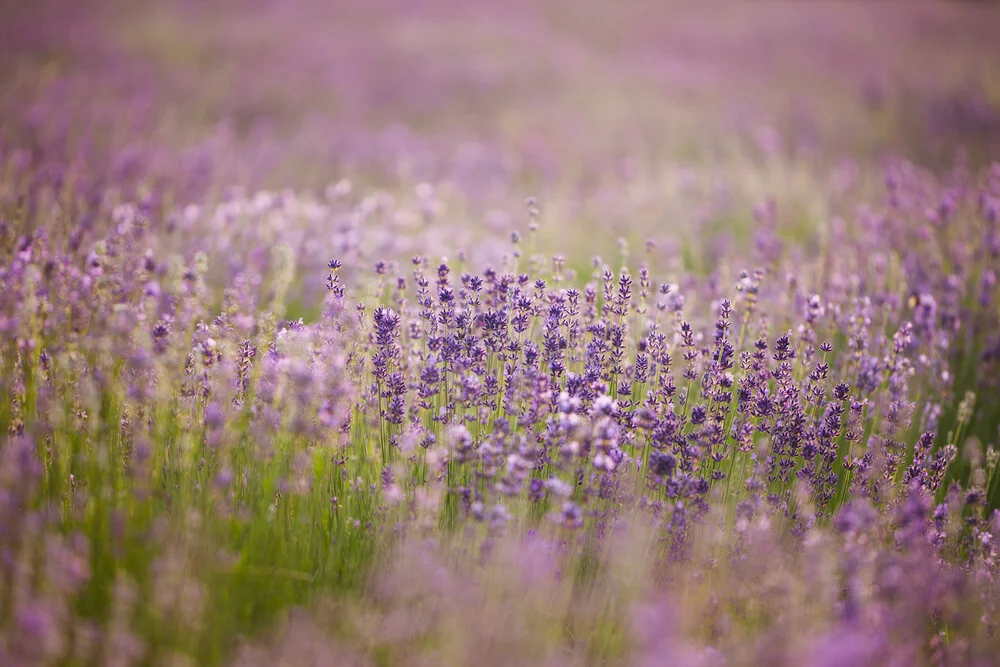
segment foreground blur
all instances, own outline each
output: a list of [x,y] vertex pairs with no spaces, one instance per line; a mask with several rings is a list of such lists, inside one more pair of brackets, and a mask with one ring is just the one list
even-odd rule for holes
[[489,665],[990,665],[997,651],[1000,351],[1000,178],[996,84],[986,76],[1000,54],[990,40],[996,9],[946,5],[743,8],[722,15],[678,3],[377,2],[359,5],[287,2],[4,8],[0,146],[0,665]]

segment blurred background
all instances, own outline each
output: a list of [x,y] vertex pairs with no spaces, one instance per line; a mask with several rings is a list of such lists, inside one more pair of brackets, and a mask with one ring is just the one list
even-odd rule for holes
[[364,0],[231,0],[119,1],[3,0],[0,12],[0,143],[27,149],[38,163],[86,161],[88,172],[111,182],[172,193],[179,200],[198,199],[218,186],[320,188],[343,177],[380,185],[428,181],[452,183],[466,205],[483,210],[542,193],[550,202],[590,200],[589,217],[610,220],[627,212],[601,210],[601,191],[628,183],[647,194],[628,198],[634,206],[703,170],[752,198],[780,189],[813,193],[812,176],[825,178],[835,169],[861,170],[894,153],[933,169],[951,165],[960,146],[975,164],[997,156],[1000,136],[1000,5],[980,2],[685,2],[665,0]]

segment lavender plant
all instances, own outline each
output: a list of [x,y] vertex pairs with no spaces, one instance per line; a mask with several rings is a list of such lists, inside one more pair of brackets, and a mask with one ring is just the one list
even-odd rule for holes
[[[1000,165],[981,165],[964,152],[944,171],[900,159],[829,161],[783,156],[782,137],[764,133],[733,164],[674,169],[647,155],[602,171],[570,150],[538,173],[486,140],[445,161],[445,143],[386,131],[387,149],[366,133],[353,151],[412,155],[408,168],[379,153],[397,171],[388,179],[352,167],[323,189],[236,187],[238,167],[269,145],[242,105],[265,104],[268,85],[241,87],[232,115],[260,144],[241,153],[225,130],[198,145],[180,170],[171,148],[120,144],[166,122],[133,98],[134,128],[107,123],[137,72],[106,73],[110,102],[85,119],[58,115],[82,83],[71,76],[44,94],[18,87],[35,109],[7,100],[16,122],[0,126],[0,641],[2,665],[471,665],[953,665],[993,665],[998,648],[1000,485],[997,462],[1000,343]],[[398,85],[399,105],[423,109],[434,94]],[[309,32],[287,57],[311,63]],[[97,44],[101,20],[92,19],[78,39]],[[366,110],[374,83],[344,104]],[[569,165],[580,168],[579,179],[546,180]],[[62,28],[53,20],[35,34],[43,44]],[[291,14],[262,6],[280,30]],[[527,182],[540,194],[511,206]],[[90,52],[101,63],[113,46]]]

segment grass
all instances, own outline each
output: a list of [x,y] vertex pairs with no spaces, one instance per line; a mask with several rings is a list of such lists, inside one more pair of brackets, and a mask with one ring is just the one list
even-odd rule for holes
[[996,89],[990,7],[778,4],[719,13],[688,3],[507,2],[342,5],[301,1],[289,6],[263,2],[82,7],[79,27],[47,5],[8,9],[0,128],[0,434],[0,664],[197,664],[820,664],[838,657],[852,664],[989,664],[995,651],[997,373],[996,212]]

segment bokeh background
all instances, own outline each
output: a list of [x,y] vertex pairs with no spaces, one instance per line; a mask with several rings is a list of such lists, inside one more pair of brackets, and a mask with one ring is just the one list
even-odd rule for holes
[[459,178],[479,198],[514,188],[589,186],[625,176],[650,178],[673,165],[726,167],[763,151],[790,161],[876,160],[888,151],[934,166],[951,163],[956,145],[965,145],[972,160],[984,161],[1000,143],[1000,39],[1000,6],[974,2],[767,2],[681,2],[665,0],[367,0],[363,3],[320,0],[4,1],[0,16],[1,129],[4,142],[52,146],[44,135],[64,129],[67,152],[85,147],[96,167],[102,157],[189,188],[211,182],[277,187],[319,187],[346,174],[381,179]]
[[[329,185],[349,179],[357,195],[385,193],[414,210],[425,203],[413,194],[423,182],[434,184],[434,229],[454,247],[486,251],[524,222],[526,197],[534,197],[545,213],[535,248],[568,256],[582,275],[590,272],[588,260],[654,241],[682,258],[682,270],[708,275],[722,252],[752,245],[753,208],[774,201],[781,211],[774,232],[806,249],[819,246],[832,219],[854,216],[858,202],[882,198],[885,162],[902,158],[934,172],[950,169],[958,156],[973,170],[1000,156],[1000,4],[976,2],[726,2],[551,0],[190,0],[167,2],[108,0],[4,2],[0,20],[0,141],[7,155],[18,153],[31,183],[7,183],[6,200],[22,185],[33,192],[69,179],[95,202],[115,196],[159,209],[158,221],[191,203],[205,205],[262,189],[322,194]],[[300,279],[320,288],[323,257],[337,249],[300,247],[323,230],[302,224],[298,253],[315,255],[319,269],[300,259]],[[376,240],[369,261],[434,250],[434,238],[397,252]],[[203,227],[175,247],[208,252]],[[271,236],[247,229],[252,245],[267,245]],[[310,314],[308,293],[293,313]],[[90,226],[83,224],[79,242],[85,245]],[[288,242],[289,229],[273,233]]]
[[[858,202],[881,198],[886,162],[902,158],[931,171],[949,170],[958,158],[975,170],[1000,154],[1000,5],[980,2],[696,2],[636,0],[368,0],[364,2],[313,0],[61,1],[3,2],[0,38],[0,143],[29,163],[18,168],[41,177],[23,185],[31,191],[69,179],[94,200],[144,201],[163,218],[191,203],[205,205],[262,189],[322,194],[328,186],[349,178],[355,193],[385,193],[413,209],[424,206],[420,183],[434,184],[434,229],[454,247],[486,251],[524,223],[526,197],[534,197],[545,212],[535,248],[566,255],[582,275],[589,272],[589,259],[653,241],[680,257],[685,271],[709,275],[721,253],[753,244],[753,208],[774,201],[781,212],[774,232],[805,249],[819,247],[832,219],[854,216]],[[430,237],[397,252],[375,240],[368,260],[436,250]],[[322,228],[300,224],[298,253],[315,255],[319,267],[336,248],[302,249]],[[176,249],[207,249],[204,229],[178,241]],[[300,260],[300,279],[321,288],[321,269]],[[247,230],[256,246],[268,245],[269,235]],[[293,312],[309,316],[312,293]],[[289,241],[289,228],[271,235]]]

